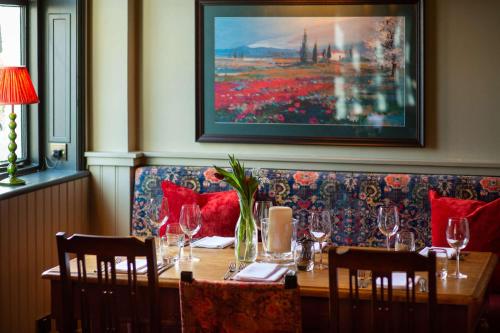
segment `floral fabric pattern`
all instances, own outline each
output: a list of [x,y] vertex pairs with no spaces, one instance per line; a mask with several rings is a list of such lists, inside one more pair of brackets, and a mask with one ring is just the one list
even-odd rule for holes
[[283,284],[242,283],[234,282],[220,282],[196,280],[189,282],[180,282],[180,292],[182,327],[183,333],[207,332],[227,333],[234,332],[243,333],[260,332],[264,333],[279,332],[301,332],[301,306],[299,288],[285,289]]
[[[466,199],[474,199],[490,202],[500,197],[500,177],[371,173],[360,173],[344,172],[287,170],[262,168],[250,170],[259,180],[258,200],[269,199],[276,205],[290,206],[303,228],[310,211],[330,210],[333,224],[332,241],[334,245],[384,246],[384,237],[377,229],[377,207],[383,204],[395,204],[399,208],[402,227],[415,232],[417,247],[431,245],[429,190],[434,188],[440,195]],[[153,196],[162,196],[161,181],[165,179],[201,193],[231,190],[228,184],[215,178],[212,167],[162,166],[147,166],[136,169],[132,222],[133,233],[137,235],[149,235],[150,231],[145,220],[144,204]]]

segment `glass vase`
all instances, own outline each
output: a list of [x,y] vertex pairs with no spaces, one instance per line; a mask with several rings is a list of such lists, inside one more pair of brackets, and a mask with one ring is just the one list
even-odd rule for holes
[[254,200],[253,195],[248,199],[244,198],[239,194],[240,215],[235,228],[235,256],[237,262],[253,262],[256,260],[258,252],[258,239],[257,226],[253,216],[253,208]]

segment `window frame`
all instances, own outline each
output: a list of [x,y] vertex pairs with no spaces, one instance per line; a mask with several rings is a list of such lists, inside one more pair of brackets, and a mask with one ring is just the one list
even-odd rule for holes
[[[21,139],[23,155],[17,158],[16,164],[18,167],[18,174],[21,175],[37,171],[43,163],[40,163],[42,154],[39,148],[42,146],[40,134],[40,116],[36,117],[30,116],[30,105],[21,105],[21,122],[17,124],[19,130],[15,132],[23,138]],[[32,39],[38,40],[39,34],[38,29],[35,25],[36,31],[34,37],[30,31],[33,23],[37,23],[37,18],[32,17],[30,5],[38,5],[38,0],[0,0],[0,5],[13,6],[17,6],[22,7],[21,14],[21,65],[29,67],[31,77],[34,82],[35,88],[39,95],[41,87],[40,80],[33,72],[39,73],[39,63],[33,60],[38,58],[39,50],[30,48]],[[0,161],[0,179],[7,176],[6,169],[8,165],[8,161]],[[10,106],[6,106],[5,112],[10,112]],[[32,149],[37,146],[39,149]]]

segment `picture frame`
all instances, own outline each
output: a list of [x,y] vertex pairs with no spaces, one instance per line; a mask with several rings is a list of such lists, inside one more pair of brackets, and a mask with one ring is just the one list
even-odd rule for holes
[[294,144],[424,147],[424,0],[395,0],[381,1],[359,0],[196,0],[196,142]]

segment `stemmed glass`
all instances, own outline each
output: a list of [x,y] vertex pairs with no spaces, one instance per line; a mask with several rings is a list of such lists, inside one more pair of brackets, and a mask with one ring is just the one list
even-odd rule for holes
[[390,250],[390,237],[396,233],[399,228],[399,214],[398,210],[396,206],[380,206],[378,210],[378,216],[377,220],[378,224],[378,227],[382,234],[386,235],[386,245],[388,250]]
[[257,227],[260,231],[261,227],[261,221],[265,218],[269,218],[269,208],[273,206],[272,201],[256,201],[255,205],[254,206],[253,215],[257,225]]
[[331,220],[329,211],[324,211],[320,212],[312,212],[309,217],[309,229],[310,233],[314,240],[318,241],[320,246],[320,262],[317,267],[320,271],[329,267],[323,264],[322,258],[323,242],[328,239],[331,235],[332,226],[331,225]]
[[147,203],[146,212],[146,218],[152,234],[155,238],[155,245],[157,250],[162,248],[160,246],[159,232],[161,227],[166,224],[169,216],[169,210],[168,203],[167,199],[160,196],[155,196],[150,199]]
[[189,238],[189,244],[190,250],[188,258],[187,256],[187,261],[191,262],[195,261],[199,261],[199,258],[193,257],[192,252],[192,237],[198,232],[201,227],[202,219],[200,208],[197,204],[184,204],[181,209],[179,222],[182,230]]
[[470,238],[468,220],[465,218],[449,218],[446,233],[446,237],[448,244],[456,250],[456,269],[455,273],[448,276],[458,279],[462,279],[467,278],[467,275],[460,273],[460,266],[459,262],[460,256],[460,250],[466,247]]

